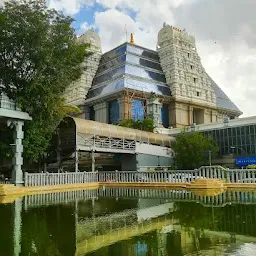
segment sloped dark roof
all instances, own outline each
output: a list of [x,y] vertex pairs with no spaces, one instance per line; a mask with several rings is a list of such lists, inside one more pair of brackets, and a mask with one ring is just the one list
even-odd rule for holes
[[233,111],[238,112],[238,114],[242,114],[242,113],[239,109],[229,98],[222,90],[214,81],[208,74],[208,76],[211,82],[212,88],[214,89],[216,96],[216,103],[217,107],[224,109],[230,110]]

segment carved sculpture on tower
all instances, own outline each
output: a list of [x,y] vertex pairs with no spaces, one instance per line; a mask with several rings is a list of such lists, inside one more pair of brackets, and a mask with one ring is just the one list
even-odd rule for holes
[[170,107],[170,114],[171,126],[176,127],[180,127],[194,123],[200,124],[214,122],[222,120],[227,115],[234,117],[239,116],[241,113],[233,103],[228,98],[222,90],[217,86],[206,72],[202,64],[196,49],[195,38],[184,30],[179,29],[164,23],[163,27],[158,34],[158,42],[157,49],[159,56],[161,65],[166,78],[166,81],[171,90],[174,100]]

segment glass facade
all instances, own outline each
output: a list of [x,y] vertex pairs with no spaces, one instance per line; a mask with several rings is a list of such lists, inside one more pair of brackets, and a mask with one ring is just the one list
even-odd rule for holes
[[106,81],[111,80],[125,74],[125,67],[124,65],[115,69],[113,69],[99,76],[95,77],[93,81],[93,85],[96,85],[102,83]]
[[97,74],[102,74],[100,73],[107,71],[105,70],[111,69],[115,67],[117,67],[123,64],[126,60],[126,55],[122,55],[120,56],[115,58],[99,66],[98,71],[97,69]]
[[230,127],[229,127],[221,129],[217,129],[209,131],[207,131],[201,132],[205,135],[210,135],[215,139],[218,144],[220,148],[220,153],[219,151],[220,156],[223,155],[233,154],[238,155],[256,155],[256,125],[246,125],[248,126]]
[[139,65],[153,69],[157,70],[162,71],[162,70],[161,66],[159,62],[155,62],[145,59],[142,58],[138,56],[134,55],[128,53],[126,56],[126,60],[127,62]]
[[158,95],[170,95],[170,91],[169,87],[162,84],[158,84],[152,83],[131,77],[131,78],[127,77],[125,78],[121,77],[111,82],[102,84],[98,86],[95,86],[90,89],[88,93],[87,98],[92,98],[98,96],[107,94],[113,92],[122,88],[128,88],[141,91],[148,92],[153,92],[157,94]]
[[132,119],[135,121],[139,120],[143,120],[144,118],[144,105],[142,100],[134,99],[132,101],[131,107]]
[[128,64],[126,64],[125,73],[136,76],[141,78],[145,78],[147,79],[156,81],[164,83],[166,82],[164,74],[159,73],[151,71],[148,70],[142,67],[133,66]]
[[92,85],[87,95],[87,99],[108,94],[116,91],[122,88],[127,88],[150,93],[153,92],[158,95],[171,95],[170,88],[167,86],[165,77],[162,71],[158,55],[156,52],[137,46],[126,43],[102,56],[101,61]]
[[125,44],[126,45],[121,45],[121,46],[107,53],[102,55],[100,62],[100,66],[101,65],[106,62],[115,58],[118,56],[123,54],[126,53],[127,49],[127,45]]
[[151,50],[140,47],[135,46],[128,44],[127,47],[127,52],[133,53],[134,54],[139,55],[146,58],[154,60],[159,62],[159,57],[157,53],[158,52],[149,51]]
[[118,100],[113,100],[108,103],[109,119],[109,123],[112,124],[118,124],[119,122],[119,105]]
[[161,110],[161,118],[162,124],[164,128],[168,128],[169,126],[169,105],[167,104],[163,104]]

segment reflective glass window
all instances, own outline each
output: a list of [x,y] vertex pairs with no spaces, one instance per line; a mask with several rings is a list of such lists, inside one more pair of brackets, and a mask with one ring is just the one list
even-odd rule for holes
[[144,118],[144,105],[142,100],[134,99],[132,101],[131,107],[132,119],[135,121],[139,120],[143,120]]
[[98,76],[94,78],[93,83],[93,85],[96,85],[102,83],[106,81],[111,80],[125,73],[125,66],[122,66],[116,69],[114,69],[108,72]]
[[128,65],[126,65],[126,73],[129,74],[136,76],[153,80],[165,83],[166,82],[164,74],[162,74],[150,71],[147,70],[139,67]]
[[118,100],[113,100],[108,103],[109,105],[108,104],[109,109],[108,107],[109,113],[109,123],[112,124],[118,124],[119,122],[119,105]]
[[147,60],[135,55],[127,54],[126,61],[132,63],[143,66],[147,67],[161,71],[162,71],[162,69],[160,63],[158,63]]
[[169,105],[167,104],[163,104],[161,110],[161,119],[163,127],[168,128],[169,126]]
[[114,58],[125,53],[127,50],[127,45],[123,45],[122,47],[115,49],[107,53],[102,55],[101,59],[100,64],[101,65],[106,62],[113,59]]
[[136,53],[134,54],[141,55],[150,59],[155,59],[153,60],[159,61],[159,57],[157,53],[155,52],[150,51],[142,48],[139,48],[135,46],[127,45],[127,52]]
[[101,86],[96,88],[92,87],[89,91],[87,95],[87,99],[92,98],[97,96],[101,96],[105,94],[110,93],[114,91],[118,90],[124,87],[124,80],[122,77],[121,79],[107,83]]
[[111,69],[115,67],[119,66],[125,62],[126,58],[125,54],[124,56],[123,54],[122,56],[118,57],[107,62],[100,66],[99,67],[97,71],[97,74],[99,74],[109,69]]
[[145,81],[139,80],[134,79],[136,78],[128,78],[128,76],[125,80],[125,87],[128,88],[142,91],[147,92],[153,92],[159,95],[170,95],[170,88],[167,86],[157,84]]

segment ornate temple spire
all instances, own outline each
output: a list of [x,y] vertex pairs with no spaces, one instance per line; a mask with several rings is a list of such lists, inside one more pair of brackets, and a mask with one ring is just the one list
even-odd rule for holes
[[131,33],[130,39],[130,43],[133,44],[134,44],[134,40],[133,33]]

